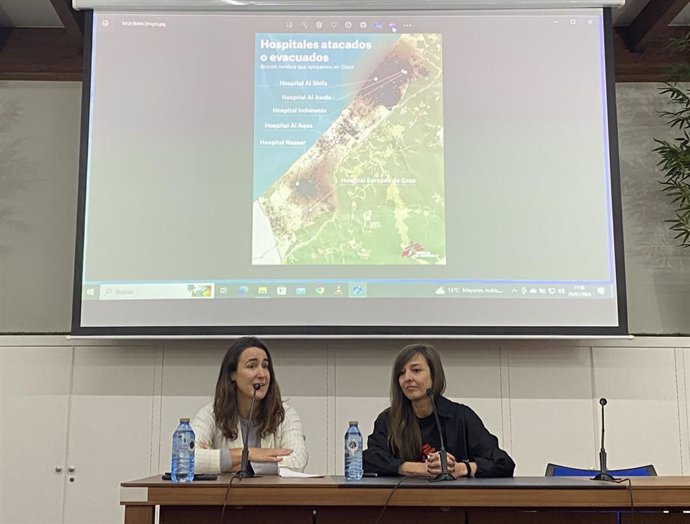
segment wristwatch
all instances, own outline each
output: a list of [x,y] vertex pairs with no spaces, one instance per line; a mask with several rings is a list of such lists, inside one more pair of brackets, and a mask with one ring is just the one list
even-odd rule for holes
[[461,462],[465,465],[467,469],[467,473],[466,477],[468,478],[472,478],[474,477],[474,473],[473,475],[472,470],[470,462],[468,459],[461,460]]

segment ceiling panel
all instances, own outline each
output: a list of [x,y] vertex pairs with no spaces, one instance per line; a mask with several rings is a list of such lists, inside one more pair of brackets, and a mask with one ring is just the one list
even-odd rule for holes
[[690,25],[690,4],[684,8],[674,20],[671,25],[686,26]]
[[18,27],[62,27],[62,24],[51,4],[50,0],[0,0],[0,25]]
[[[613,11],[613,19],[616,26],[628,26],[632,21],[651,0],[626,0],[624,7],[615,9]],[[683,9],[670,25],[677,26],[686,26],[690,25],[690,4]]]
[[621,8],[613,9],[613,16],[614,24],[618,26],[627,26],[640,12],[647,4],[650,0],[626,0],[625,6]]

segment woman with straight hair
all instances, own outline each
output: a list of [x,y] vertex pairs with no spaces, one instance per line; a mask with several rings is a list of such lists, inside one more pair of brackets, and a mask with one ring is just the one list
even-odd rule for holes
[[213,401],[201,409],[191,423],[196,435],[195,472],[200,473],[217,473],[238,471],[240,467],[244,436],[248,429],[252,399],[255,394],[252,421],[248,436],[249,461],[256,474],[278,474],[278,466],[303,472],[308,460],[301,420],[294,409],[282,401],[279,387],[268,348],[262,341],[254,337],[244,337],[235,341],[227,351],[221,365]]
[[488,431],[477,414],[468,406],[456,403],[442,396],[446,386],[446,380],[439,353],[433,346],[424,344],[413,344],[404,347],[398,355],[393,366],[390,389],[391,406],[381,413],[376,419],[373,432],[368,438],[368,444],[363,456],[365,472],[381,475],[399,475],[431,478],[440,475],[442,471],[440,454],[441,442],[433,410],[432,395],[434,400],[447,455],[447,471],[454,477],[512,477],[515,464],[506,452],[499,448],[497,438]]

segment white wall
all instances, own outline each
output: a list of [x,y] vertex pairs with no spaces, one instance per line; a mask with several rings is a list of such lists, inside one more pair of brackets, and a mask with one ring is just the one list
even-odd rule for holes
[[[60,336],[20,337],[0,337],[0,471],[12,471],[12,475],[0,475],[0,523],[64,522],[69,523],[118,523],[123,518],[118,503],[119,483],[169,470],[171,436],[180,416],[191,416],[210,399],[227,342],[71,342]],[[611,468],[653,463],[661,475],[690,475],[688,398],[690,339],[660,337],[621,342],[479,342],[441,341],[436,344],[442,352],[448,383],[447,396],[473,406],[517,463],[516,475],[543,475],[547,462],[595,468],[599,446],[599,397],[607,396],[607,446]],[[269,341],[281,389],[304,421],[310,458],[307,472],[342,475],[342,439],[349,419],[358,419],[364,434],[370,434],[376,415],[387,406],[391,363],[403,343],[399,341]],[[45,504],[31,505],[34,491],[28,487],[41,484]]]
[[76,223],[81,83],[33,82],[0,82],[0,333],[17,332],[66,332],[70,328],[72,280]]
[[657,168],[658,156],[650,152],[656,147],[653,138],[668,139],[672,137],[658,112],[670,109],[659,94],[660,84],[617,84],[617,98],[624,236],[628,295],[628,309],[630,332],[640,334],[690,334],[690,249],[678,248],[664,220],[674,217],[667,197],[660,192],[660,173]]

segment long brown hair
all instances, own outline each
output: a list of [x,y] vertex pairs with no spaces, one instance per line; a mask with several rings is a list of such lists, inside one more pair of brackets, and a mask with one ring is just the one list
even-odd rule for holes
[[254,418],[257,422],[258,434],[260,438],[275,432],[284,419],[285,414],[280,393],[280,389],[276,378],[270,353],[266,345],[259,339],[255,337],[242,337],[234,342],[227,351],[222,362],[215,390],[214,403],[214,417],[216,424],[227,439],[234,440],[238,437],[237,430],[239,417],[238,406],[238,399],[236,383],[231,379],[233,373],[237,371],[240,356],[246,349],[254,347],[262,349],[267,355],[270,380],[266,395],[258,405],[258,413],[255,413]]
[[433,346],[426,344],[413,344],[405,347],[400,351],[393,365],[391,378],[390,391],[391,406],[389,410],[389,427],[388,444],[393,453],[406,461],[418,461],[423,447],[420,429],[410,401],[403,393],[399,383],[399,377],[405,365],[418,354],[424,357],[429,367],[432,381],[432,390],[435,396],[443,393],[446,385],[445,376],[439,353]]

